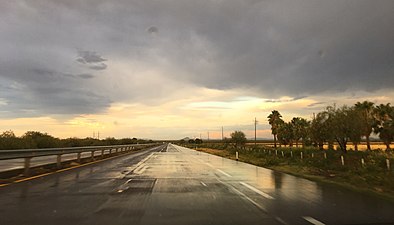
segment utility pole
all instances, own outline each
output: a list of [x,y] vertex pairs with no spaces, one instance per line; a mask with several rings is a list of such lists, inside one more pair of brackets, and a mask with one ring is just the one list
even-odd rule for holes
[[256,116],[254,121],[255,129],[255,147],[257,144],[257,126],[258,120],[257,122]]
[[99,137],[96,139],[100,140],[100,135],[99,130],[97,136]]
[[207,137],[209,142],[209,130],[208,132],[208,136]]
[[223,129],[223,125],[222,128],[222,142],[224,140]]
[[95,139],[95,132],[93,130],[93,139]]

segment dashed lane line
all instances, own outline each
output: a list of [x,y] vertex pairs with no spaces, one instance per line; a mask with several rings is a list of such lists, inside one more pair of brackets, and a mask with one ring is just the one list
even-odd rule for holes
[[232,177],[232,176],[225,172],[219,169],[217,169],[217,171],[228,177]]
[[304,219],[312,224],[317,225],[325,225],[325,224],[309,216],[304,216],[303,219]]
[[252,186],[243,182],[241,182],[239,183],[246,187],[255,192],[268,199],[272,199],[272,200],[275,198],[273,197],[268,194],[264,192],[259,190]]

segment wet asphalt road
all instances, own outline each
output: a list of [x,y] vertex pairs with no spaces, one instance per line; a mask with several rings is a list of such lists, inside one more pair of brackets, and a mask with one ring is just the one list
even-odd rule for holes
[[80,168],[51,175],[29,181],[14,184],[0,188],[0,225],[12,224],[43,225],[112,224],[116,225],[129,224],[202,224],[238,224],[242,225],[251,224],[394,224],[394,204],[381,199],[314,182],[262,168],[195,151],[170,144],[168,147],[162,146]]

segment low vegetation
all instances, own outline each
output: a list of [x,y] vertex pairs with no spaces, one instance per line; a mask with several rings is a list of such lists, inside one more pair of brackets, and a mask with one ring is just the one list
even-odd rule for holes
[[62,139],[56,138],[46,133],[42,133],[37,131],[29,131],[19,137],[16,136],[13,131],[6,131],[0,134],[0,150],[25,149],[44,148],[67,147],[97,146],[110,145],[117,145],[143,143],[151,143],[151,140],[143,140],[135,138],[130,138],[116,139],[112,137],[109,137],[101,140],[93,138],[86,138],[82,139],[78,138],[70,138]]

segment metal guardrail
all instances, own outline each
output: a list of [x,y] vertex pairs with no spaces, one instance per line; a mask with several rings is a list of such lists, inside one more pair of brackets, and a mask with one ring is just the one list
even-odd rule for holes
[[57,156],[56,164],[58,169],[62,168],[61,167],[62,160],[62,155],[71,154],[77,154],[77,162],[81,162],[81,153],[87,152],[91,152],[91,161],[94,161],[95,152],[101,151],[101,157],[104,157],[106,151],[109,155],[115,154],[121,152],[128,152],[140,147],[148,147],[153,146],[158,144],[152,143],[150,144],[141,144],[123,145],[101,146],[78,147],[56,148],[34,149],[29,149],[7,150],[0,150],[0,161],[2,160],[19,159],[24,158],[24,175],[27,176],[29,175],[30,167],[30,162],[33,157],[52,156]]

